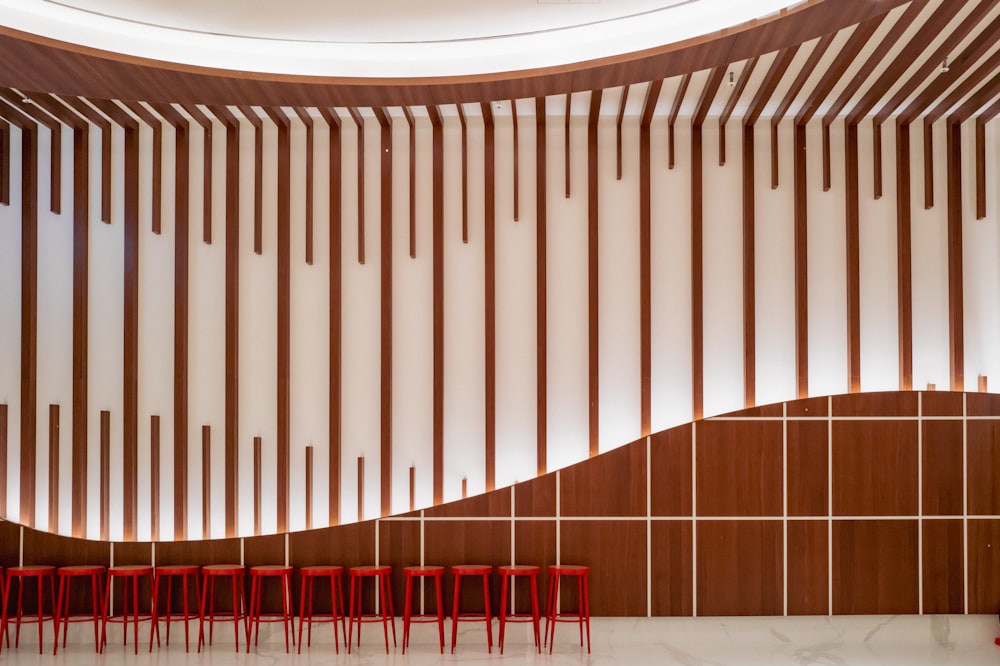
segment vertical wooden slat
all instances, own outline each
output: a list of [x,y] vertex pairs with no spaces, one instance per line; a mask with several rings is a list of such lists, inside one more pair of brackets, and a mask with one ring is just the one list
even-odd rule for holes
[[258,255],[262,254],[263,216],[262,194],[263,160],[263,124],[261,118],[253,108],[248,106],[240,106],[239,109],[246,119],[252,126],[254,134],[254,154],[247,157],[253,159],[254,169],[254,178],[253,182],[254,194],[254,252]]
[[468,491],[467,478],[463,477],[461,481],[461,498],[465,500],[468,496]]
[[320,109],[321,116],[329,125],[329,262],[329,354],[328,481],[329,485],[328,502],[329,525],[340,524],[341,452],[341,398],[342,392],[341,379],[342,357],[341,343],[342,335],[342,238],[342,150],[340,117],[333,109]]
[[495,220],[496,216],[495,195],[495,126],[490,103],[482,102],[481,107],[484,125],[484,292],[485,384],[485,488],[488,493],[495,489],[496,443],[496,235]]
[[59,413],[60,409],[58,404],[49,404],[49,430],[48,453],[49,457],[48,464],[48,532],[59,533],[59,491],[60,487],[59,476]]
[[409,257],[416,258],[416,136],[415,119],[409,107],[404,105],[403,110],[408,126],[409,156],[409,187],[408,191],[409,207],[409,225],[408,229],[409,235]]
[[986,154],[985,123],[978,117],[975,123],[975,182],[976,204],[976,220],[984,219],[986,215]]
[[673,169],[675,164],[675,146],[674,127],[679,114],[682,102],[690,82],[691,77],[691,73],[685,73],[682,77],[671,108],[668,118],[668,168]]
[[951,390],[956,391],[964,390],[964,293],[963,282],[962,169],[961,124],[949,121],[946,126],[947,134],[946,146],[948,239],[947,243],[948,263],[949,337]]
[[719,119],[719,165],[724,167],[726,160],[726,125],[734,110],[746,87],[747,83],[755,68],[759,57],[755,56],[748,60],[734,86],[731,82],[732,89],[729,98]]
[[[588,390],[589,456],[596,456],[599,452],[599,294],[599,163],[598,128],[602,95],[601,90],[594,90],[591,96],[588,124],[588,350],[589,382]],[[620,140],[620,119],[625,105],[621,105],[619,117],[619,142]],[[620,142],[619,144],[619,175],[620,179]],[[627,87],[623,95],[627,94]]]
[[808,311],[807,230],[808,224],[807,207],[806,158],[805,152],[806,146],[805,124],[796,123],[794,130],[794,154],[793,158],[794,180],[794,234],[795,310],[795,331],[796,397],[801,398],[808,397]]
[[314,460],[313,446],[305,446],[305,520],[306,524],[305,529],[311,530],[313,522],[313,458]]
[[518,221],[519,217],[519,144],[518,117],[516,99],[510,99],[512,119],[513,136],[512,140],[513,144],[513,217],[514,221]]
[[755,274],[756,259],[755,252],[755,230],[756,226],[755,207],[755,142],[753,125],[745,124],[743,128],[742,155],[742,176],[743,292],[744,406],[748,409],[756,404],[756,344],[755,339],[756,323]]
[[432,126],[432,253],[433,327],[433,456],[433,501],[435,505],[443,503],[444,409],[444,282],[443,229],[443,132],[441,116],[436,106],[429,106],[428,111]]
[[363,521],[364,511],[364,457],[360,455],[357,459],[357,518],[358,522]]
[[87,470],[88,448],[88,416],[89,408],[88,385],[89,293],[89,127],[85,124],[79,124],[73,128],[73,317],[72,344],[73,350],[72,371],[73,381],[71,494],[72,498],[72,536],[83,539],[87,533],[88,509],[88,474]]
[[304,126],[306,134],[305,139],[305,222],[305,260],[307,265],[313,265],[314,251],[313,243],[314,231],[314,191],[315,187],[314,162],[314,125],[313,118],[305,108],[296,106],[294,111]]
[[365,209],[364,203],[365,187],[365,143],[364,120],[357,108],[349,107],[349,112],[357,127],[357,214],[358,264],[365,264],[365,235],[364,231]]
[[100,537],[103,542],[110,539],[110,412],[103,409],[100,413]]
[[151,415],[150,420],[150,476],[149,480],[150,504],[151,540],[155,542],[160,540],[160,476],[161,472],[160,461],[160,415]]
[[260,535],[262,531],[261,521],[262,507],[262,438],[258,436],[253,438],[253,486],[254,490],[253,513],[254,535]]
[[625,113],[628,94],[630,89],[630,85],[626,84],[623,88],[616,120],[616,177],[618,181],[622,179],[623,156],[622,141],[622,126]]
[[74,110],[99,128],[101,133],[101,220],[106,223],[111,223],[111,200],[112,188],[111,177],[112,145],[112,131],[111,124],[108,119],[96,111],[93,106],[78,98],[73,97],[59,98],[63,103]]
[[20,521],[31,528],[35,526],[37,399],[37,340],[38,272],[37,149],[37,130],[30,121],[13,121],[20,126],[21,134],[21,312],[21,373],[20,446],[21,475],[20,482]]
[[10,176],[11,172],[10,135],[10,124],[5,120],[0,117],[0,205],[10,205]]
[[547,469],[547,157],[546,150],[547,142],[546,123],[536,120],[536,144],[535,148],[536,166],[536,362],[536,467],[538,476],[545,474]]
[[988,377],[984,375],[979,375],[977,388],[979,392],[984,393],[988,392]]
[[392,247],[392,190],[393,186],[392,171],[392,126],[388,111],[377,107],[375,111],[380,127],[380,148],[381,164],[380,233],[381,267],[380,285],[381,327],[380,339],[381,383],[380,409],[381,423],[380,448],[380,510],[382,517],[391,514],[392,468],[392,391],[393,365],[392,342],[393,338]]
[[162,171],[163,163],[163,122],[142,104],[137,102],[128,103],[118,102],[129,109],[132,113],[139,117],[140,121],[150,128],[152,132],[151,187],[151,232],[159,236],[162,229],[162,184],[163,176]]
[[[810,53],[805,63],[799,70],[771,118],[771,137],[772,189],[777,188],[778,184],[778,166],[779,154],[777,142],[778,138],[778,125],[785,116],[792,104],[822,58],[838,33],[832,32],[821,37]],[[797,45],[784,49],[774,62],[783,74],[801,45]],[[829,189],[829,173],[828,165],[824,163],[824,172],[827,177],[824,181],[824,188]],[[829,136],[828,127],[824,124],[823,131],[825,139]],[[770,80],[767,82],[776,84],[778,80]],[[828,151],[823,153],[828,156]]]
[[58,120],[37,106],[33,98],[8,88],[0,88],[0,98],[7,101],[9,105],[50,131],[50,149],[49,153],[50,161],[49,177],[50,181],[50,195],[49,206],[52,213],[60,214],[61,200],[62,126]]
[[846,218],[847,334],[848,387],[850,392],[855,393],[861,391],[860,330],[860,260],[859,181],[859,162],[857,125],[847,124],[845,136],[845,202]]
[[652,315],[651,292],[651,172],[652,168],[651,151],[651,122],[662,86],[662,79],[650,83],[647,91],[640,122],[639,189],[639,259],[640,281],[640,413],[641,433],[644,438],[651,433],[651,409],[652,375],[651,344],[652,336],[651,323]]
[[202,538],[207,539],[211,538],[211,507],[212,503],[211,484],[211,430],[209,425],[202,425],[201,449],[202,471]]
[[8,405],[5,403],[0,403],[0,515],[7,516],[7,500],[8,456]]
[[874,198],[877,200],[882,198],[883,190],[882,153],[881,147],[882,143],[881,123],[873,123],[873,184]]
[[[277,286],[276,334],[277,350],[276,410],[277,440],[276,477],[277,532],[283,533],[288,531],[291,447],[290,442],[291,378],[291,327],[290,318],[291,296],[291,176],[290,172],[291,158],[290,124],[288,118],[280,108],[268,107],[265,111],[277,128]],[[235,492],[237,480],[235,464],[231,470],[227,459],[227,537],[235,536],[237,521],[237,498]]]
[[415,470],[414,466],[410,466],[409,471],[409,509],[411,512],[415,510]]
[[911,256],[911,178],[909,125],[897,122],[896,143],[896,166],[897,184],[896,188],[897,218],[897,278],[899,369],[899,382],[900,390],[908,391],[913,389],[912,271]]
[[213,157],[213,124],[210,118],[195,104],[182,104],[183,107],[198,125],[202,128],[204,137],[203,146],[203,176],[202,181],[203,203],[202,211],[203,227],[203,242],[210,245],[212,241],[212,219]]
[[462,179],[462,239],[463,243],[468,243],[468,134],[467,121],[463,105],[462,103],[457,103],[457,108],[460,121],[461,131],[461,147],[462,163],[461,167]]
[[571,194],[571,116],[572,107],[571,109],[572,93],[566,93],[566,101],[564,119],[564,161],[565,183],[565,197],[569,198]]

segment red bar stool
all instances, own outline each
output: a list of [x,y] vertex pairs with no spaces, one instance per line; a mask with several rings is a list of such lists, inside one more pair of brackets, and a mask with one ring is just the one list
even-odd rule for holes
[[[540,567],[532,565],[511,565],[497,567],[501,578],[501,598],[499,614],[499,645],[501,654],[503,654],[506,622],[531,622],[533,626],[535,644],[539,654],[541,649],[537,587],[537,577],[540,572]],[[519,576],[525,576],[529,578],[531,599],[531,614],[517,614],[512,602],[510,615],[506,612],[507,606],[508,588],[513,589],[509,582]]]
[[[101,565],[60,566],[57,571],[57,577],[59,582],[54,622],[55,630],[55,637],[53,653],[55,655],[59,647],[59,627],[62,622],[63,633],[62,646],[66,646],[67,626],[69,622],[79,622],[92,621],[94,626],[95,651],[100,653],[100,633],[103,603],[102,594],[102,578],[106,568]],[[71,584],[74,579],[81,579],[88,576],[90,580],[92,603],[92,613],[88,615],[70,615],[70,608]]]
[[[350,655],[354,623],[358,624],[358,645],[360,646],[361,626],[363,622],[382,622],[385,636],[386,653],[389,654],[388,639],[388,624],[392,623],[393,645],[396,646],[396,639],[392,601],[389,578],[391,573],[391,566],[384,566],[369,565],[349,568],[350,588],[350,600],[347,648]],[[380,612],[376,612],[370,615],[365,615],[362,610],[362,594],[363,582],[366,577],[374,579],[378,595]]]
[[[209,633],[208,644],[212,644],[214,624],[216,618],[231,617],[234,624],[235,650],[239,652],[240,642],[239,622],[242,618],[244,622],[244,634],[249,635],[246,620],[244,589],[244,566],[235,564],[216,564],[202,566],[202,583],[200,607],[200,618],[198,652],[205,642],[204,635],[204,623],[207,618],[209,625]],[[214,594],[215,588],[215,582],[217,578],[229,579],[232,585],[233,601],[233,611],[216,611]],[[206,613],[206,601],[208,606]]]
[[[279,565],[259,565],[250,568],[251,588],[250,615],[247,630],[247,653],[250,649],[250,631],[254,632],[254,647],[258,644],[260,622],[283,622],[285,634],[286,654],[289,650],[288,631],[288,624],[292,617],[291,584],[291,575],[294,567]],[[261,588],[264,578],[279,577],[281,585],[282,603],[282,612],[262,615],[260,611],[261,597]],[[294,623],[291,630],[294,644]]]
[[[15,636],[15,648],[19,643],[19,635],[22,622],[27,623],[37,622],[39,638],[39,653],[42,654],[43,630],[43,622],[47,619],[54,619],[55,599],[54,581],[55,567],[46,565],[15,566],[8,568],[3,593],[3,611],[2,616],[3,634],[7,634],[9,616],[8,611],[9,594],[14,581],[18,581],[17,608],[15,618],[16,629]],[[23,589],[27,578],[35,578],[37,585],[37,616],[29,619],[23,619]],[[43,610],[43,585],[47,579],[49,582],[52,614],[45,616]]]
[[[106,638],[107,626],[109,622],[123,624],[123,645],[127,643],[128,623],[133,622],[134,644],[134,652],[138,654],[138,625],[140,621],[153,620],[152,608],[149,614],[140,614],[138,597],[139,591],[139,580],[148,575],[152,584],[152,566],[144,565],[125,565],[110,567],[107,571],[107,585],[104,598],[104,610],[101,637],[101,649],[102,653],[107,642]],[[111,595],[115,578],[123,581],[123,600],[121,617],[114,616],[113,612],[110,608]],[[129,582],[131,584],[132,618],[129,617]]]
[[[445,570],[444,566],[430,565],[424,566],[409,566],[404,568],[405,584],[404,625],[402,650],[404,655],[409,641],[410,622],[437,622],[439,630],[440,651],[443,655],[444,641],[444,626],[442,592],[442,579]],[[412,607],[412,584],[414,578],[419,578],[422,584],[424,578],[434,578],[436,598],[436,614],[423,614],[413,615],[411,611]]]
[[[189,653],[189,620],[196,618],[200,619],[200,586],[198,576],[201,568],[197,565],[168,565],[155,567],[153,578],[153,625],[159,647],[159,622],[162,618],[166,624],[166,644],[169,645],[170,627],[172,622],[182,621],[184,625],[185,637],[185,651]],[[182,608],[179,612],[174,612],[171,599],[172,593],[172,583],[175,576],[180,577],[183,603]],[[160,581],[165,578],[166,594],[165,612],[161,615],[159,611],[160,587]],[[194,581],[195,598],[194,609],[190,609],[189,579]],[[153,633],[151,630],[150,640],[152,646]]]
[[[489,578],[493,570],[492,565],[466,564],[451,566],[451,573],[455,576],[454,599],[452,613],[452,629],[451,650],[453,654],[456,644],[458,623],[464,621],[485,621],[488,644],[488,651],[492,652],[492,630],[491,625],[492,619],[490,606],[489,587]],[[483,586],[484,608],[484,613],[460,613],[460,598],[461,578],[463,576],[473,575],[482,577]]]
[[[580,632],[580,645],[583,646],[583,630],[586,625],[587,645],[587,650],[590,654],[590,630],[589,591],[588,582],[590,567],[581,565],[549,565],[548,570],[550,576],[549,581],[546,623],[546,639],[551,655],[556,622],[575,622],[579,624]],[[558,612],[560,578],[564,576],[577,576],[578,596],[578,608],[576,612]]]
[[[301,653],[303,624],[308,623],[307,642],[311,646],[311,631],[313,622],[332,622],[334,628],[336,653],[339,654],[339,636],[337,626],[338,618],[346,641],[347,635],[343,598],[342,581],[343,566],[326,566],[325,565],[301,567],[299,571],[302,578],[302,585],[300,599],[300,606],[298,638],[298,652]],[[314,583],[316,578],[329,577],[331,593],[331,613],[327,615],[317,615],[313,613],[313,603]]]

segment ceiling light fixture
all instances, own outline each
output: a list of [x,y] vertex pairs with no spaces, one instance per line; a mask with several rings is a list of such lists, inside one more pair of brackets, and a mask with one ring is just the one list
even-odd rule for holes
[[946,73],[950,71],[950,67],[949,67],[947,58],[944,58],[941,65],[939,69],[940,73]]
[[728,85],[731,87],[735,86],[735,81],[734,74],[733,70],[728,73]]

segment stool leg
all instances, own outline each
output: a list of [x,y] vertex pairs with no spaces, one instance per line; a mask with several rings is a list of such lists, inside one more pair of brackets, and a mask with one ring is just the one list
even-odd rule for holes
[[393,600],[391,590],[391,579],[387,574],[385,577],[385,591],[388,602],[389,620],[391,627],[393,639],[393,647],[397,646],[395,627],[395,623],[394,619],[395,617]]
[[[67,577],[60,575],[59,578],[59,588],[54,615],[55,640],[54,641],[53,655],[56,655],[59,647],[59,623],[62,613],[60,608],[63,602]],[[65,639],[65,628],[64,630],[64,641]]]
[[[380,602],[385,641],[386,653],[387,655],[389,652],[388,641],[388,631],[387,614],[390,610],[386,598],[386,582],[387,576],[378,575]],[[396,643],[394,625],[393,626],[393,631],[394,647]]]
[[[256,626],[259,637],[259,579],[251,575],[251,598],[247,616],[253,615],[253,620],[249,617],[245,618],[245,631],[247,639],[247,651],[249,654],[250,646],[250,637],[254,627],[254,619],[258,620]],[[234,575],[233,590],[234,626],[238,653],[239,638],[237,608],[237,592],[235,579]],[[254,603],[256,594],[257,604]]]
[[103,606],[102,591],[104,586],[102,585],[101,574],[95,573],[91,575],[92,607],[95,643],[95,652],[100,652],[99,622],[100,616],[99,608]]
[[202,645],[204,641],[204,634],[205,604],[209,583],[207,577],[203,573],[202,589],[199,595],[199,632],[197,650],[200,653]]
[[[341,623],[341,634],[345,636],[345,642],[347,638],[347,633],[346,620],[344,612],[345,608],[343,600],[343,592],[342,577],[338,574],[335,578],[338,598],[340,619]],[[336,639],[336,625],[335,627],[335,641]]]
[[403,622],[403,630],[402,653],[405,654],[408,644],[411,619],[412,581],[413,583],[413,576],[407,576],[405,583],[404,613]]
[[584,611],[583,584],[583,575],[577,576],[578,592],[578,622],[580,637],[580,646],[583,647],[583,615]]
[[356,577],[352,575],[350,579],[349,618],[347,641],[347,646],[348,654],[350,654],[351,650],[353,634],[354,618],[355,598],[355,585]]
[[438,622],[439,634],[440,653],[443,654],[444,644],[444,625],[443,612],[442,589],[442,575],[440,574],[435,576],[436,606]]
[[587,645],[588,655],[590,652],[590,622],[589,599],[589,574],[584,574],[583,579],[583,602],[584,616],[586,625]]
[[453,602],[452,623],[451,653],[454,654],[456,644],[459,608],[461,574],[455,573],[455,579],[454,598]]
[[541,651],[541,642],[539,632],[539,615],[537,589],[537,575],[529,575],[532,600],[532,619],[535,645],[539,654]]
[[302,575],[302,581],[300,595],[299,623],[298,638],[298,646],[297,653],[301,655],[302,639],[302,629],[305,622],[306,596],[306,591],[308,576]]
[[504,652],[505,623],[507,612],[507,608],[508,586],[510,577],[506,574],[501,574],[501,595],[499,611],[499,646],[501,656]]
[[484,604],[484,612],[486,624],[486,628],[488,643],[488,652],[492,653],[492,624],[491,609],[489,593],[489,575],[485,574],[483,576]]
[[[289,636],[288,627],[290,599],[290,575],[284,573],[281,577],[283,614],[283,622],[285,635],[286,649],[287,654],[289,651]],[[294,625],[292,639],[294,643]]]
[[[560,577],[560,573],[554,573],[550,583],[550,593],[548,619],[546,625],[546,636],[550,654],[551,654],[554,641],[554,635],[556,622],[556,618],[558,613],[558,600]],[[551,635],[549,628],[551,624]]]

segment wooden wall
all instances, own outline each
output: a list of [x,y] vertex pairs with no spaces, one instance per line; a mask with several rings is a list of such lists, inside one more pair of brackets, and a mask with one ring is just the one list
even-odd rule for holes
[[[0,522],[0,564],[18,562],[19,530],[23,530],[24,563],[216,563],[220,562],[359,565],[377,562],[394,566],[395,608],[400,612],[403,589],[402,567],[413,564],[506,563],[577,563],[592,566],[591,601],[594,615],[659,616],[994,613],[1000,605],[1000,484],[996,483],[1000,448],[1000,395],[944,392],[892,392],[812,398],[751,409],[666,430],[590,460],[505,489],[423,510],[361,523],[281,535],[207,541],[113,544],[69,539]],[[450,577],[445,588],[450,610]]]

